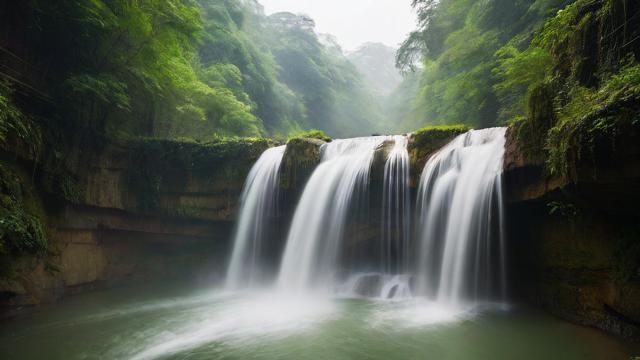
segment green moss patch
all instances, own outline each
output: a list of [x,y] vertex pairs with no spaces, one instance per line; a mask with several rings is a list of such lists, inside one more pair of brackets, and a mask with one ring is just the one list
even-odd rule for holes
[[305,139],[303,138],[316,139],[321,140],[326,142],[330,142],[333,140],[323,131],[314,129],[307,132],[300,133],[296,133],[289,137],[289,142],[294,139]]
[[431,126],[425,127],[415,132],[411,143],[409,149],[410,152],[414,157],[421,158],[436,151],[459,135],[469,131],[468,127],[464,125],[445,125],[441,126]]
[[531,90],[528,95],[526,116],[515,119],[511,125],[526,156],[546,162],[547,174],[575,182],[585,163],[595,168],[596,153],[606,151],[613,153],[618,136],[637,132],[640,121],[640,64],[636,57],[640,44],[630,43],[626,37],[628,32],[634,30],[620,27],[630,15],[622,11],[628,4],[628,0],[607,0],[599,2],[581,0],[573,3],[547,22],[543,29],[534,36],[530,48],[538,48],[550,53],[553,67],[543,83]]
[[214,174],[222,175],[231,182],[243,183],[246,171],[259,157],[268,148],[276,145],[272,140],[261,138],[222,138],[217,141],[208,143],[202,143],[194,141],[149,139],[134,141],[131,146],[127,180],[129,191],[135,196],[137,204],[137,210],[146,211],[159,210],[159,196],[165,188],[172,188],[179,187],[179,182],[186,180],[187,172],[213,178]]

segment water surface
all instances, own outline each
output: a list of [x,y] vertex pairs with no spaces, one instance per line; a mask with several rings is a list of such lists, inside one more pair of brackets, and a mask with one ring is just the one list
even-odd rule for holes
[[249,293],[232,295],[210,290],[186,293],[184,289],[159,290],[153,286],[104,291],[75,297],[39,311],[3,322],[0,326],[0,358],[5,359],[255,359],[432,359],[436,360],[457,359],[530,360],[549,359],[577,360],[600,359],[629,359],[634,351],[629,345],[594,330],[568,324],[541,313],[516,307],[506,310],[500,306],[490,306],[483,309],[453,309],[413,300],[391,302],[365,299],[325,299],[313,295],[293,297],[266,292]]

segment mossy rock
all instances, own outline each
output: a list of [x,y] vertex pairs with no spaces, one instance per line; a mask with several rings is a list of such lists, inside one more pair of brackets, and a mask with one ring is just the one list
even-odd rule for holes
[[[127,174],[127,189],[135,195],[135,204],[126,204],[141,212],[152,212],[160,209],[160,194],[166,191],[183,188],[186,184],[189,176],[205,177],[212,179],[222,177],[231,184],[243,184],[250,168],[265,150],[277,144],[273,140],[261,138],[233,138],[207,143],[188,141],[150,139],[134,141],[130,146],[129,170]],[[185,215],[191,210],[185,209]]]
[[324,131],[314,129],[307,132],[296,134],[289,138],[289,142],[290,141],[294,139],[314,139],[321,140],[325,142],[331,142],[332,138],[327,135]]
[[324,140],[312,138],[292,138],[287,144],[287,148],[284,155],[281,168],[281,174],[280,178],[281,188],[285,190],[300,190],[304,185],[321,160],[321,147],[326,143]]
[[458,136],[469,131],[468,127],[464,125],[447,125],[445,126],[428,126],[417,131],[411,135],[408,148],[411,160],[411,177],[416,184],[419,177],[426,163],[431,156],[440,149]]

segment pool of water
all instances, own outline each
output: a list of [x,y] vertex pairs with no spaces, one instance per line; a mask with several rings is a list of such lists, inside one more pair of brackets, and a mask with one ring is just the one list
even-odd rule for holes
[[518,307],[488,305],[481,308],[453,308],[415,300],[393,302],[362,299],[327,299],[317,295],[295,296],[266,292],[227,294],[217,291],[190,291],[152,287],[137,287],[99,292],[70,298],[58,304],[0,323],[0,359],[11,359],[208,359],[333,359],[419,359],[538,360],[542,359],[583,360],[591,359],[628,360],[639,349],[594,330],[572,325],[538,312]]

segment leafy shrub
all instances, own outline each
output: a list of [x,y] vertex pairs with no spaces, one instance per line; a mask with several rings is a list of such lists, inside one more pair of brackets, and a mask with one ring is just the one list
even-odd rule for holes
[[24,254],[35,255],[43,255],[47,249],[47,237],[43,226],[38,218],[25,212],[23,208],[19,206],[9,208],[0,208],[0,254],[5,255],[20,255]]
[[7,83],[0,81],[0,144],[7,146],[7,142],[10,137],[14,137],[28,147],[34,157],[37,157],[42,147],[42,136],[40,131],[33,121],[20,110],[14,103],[12,99],[12,90]]
[[41,255],[45,253],[47,249],[47,236],[43,225],[39,218],[29,212],[25,208],[25,198],[21,184],[22,179],[6,167],[0,164],[0,255]]
[[638,125],[637,117],[632,116],[633,110],[626,115],[624,109],[628,103],[640,99],[640,64],[631,62],[622,68],[618,74],[606,75],[606,79],[601,85],[599,89],[592,89],[576,85],[571,86],[568,95],[568,102],[558,110],[558,123],[549,130],[547,142],[548,158],[547,163],[550,174],[572,177],[572,167],[579,159],[584,150],[592,151],[596,140],[600,137],[615,138],[618,129],[626,125]]

